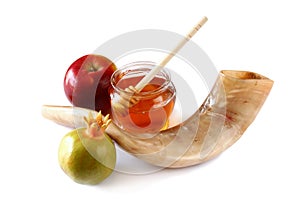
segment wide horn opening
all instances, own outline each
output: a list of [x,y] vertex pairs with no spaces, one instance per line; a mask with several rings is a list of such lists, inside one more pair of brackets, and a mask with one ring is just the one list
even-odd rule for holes
[[226,70],[222,70],[221,73],[222,74],[225,76],[230,77],[235,79],[252,80],[259,80],[268,79],[268,78],[259,74],[252,72],[246,71],[242,71]]

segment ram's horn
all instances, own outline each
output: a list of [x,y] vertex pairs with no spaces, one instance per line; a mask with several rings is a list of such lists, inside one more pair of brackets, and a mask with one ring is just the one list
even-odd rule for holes
[[199,109],[188,119],[184,122],[176,126],[163,131],[151,138],[140,138],[134,137],[120,129],[113,124],[109,125],[106,131],[124,150],[154,165],[166,167],[185,167],[201,163],[213,158],[235,143],[254,120],[265,101],[273,85],[273,81],[259,74],[245,71],[235,71],[225,70],[220,72],[213,88],[205,101]]
[[75,107],[69,106],[47,105],[43,105],[42,108],[42,114],[44,118],[51,120],[60,125],[65,126],[71,128],[86,127],[86,123],[83,117],[88,117],[90,113],[93,117],[97,117],[98,112],[84,108]]
[[[126,151],[147,162],[157,166],[174,168],[185,167],[201,163],[213,158],[225,150],[237,141],[248,127],[252,123],[266,99],[273,85],[273,81],[263,76],[253,72],[224,70],[219,75],[212,90],[202,105],[189,119],[178,125],[163,131],[149,138],[139,138],[127,133],[112,123],[106,128],[106,132]],[[95,117],[97,112],[81,108],[71,107],[43,106],[42,112],[44,117],[55,121],[56,123],[70,127],[77,127],[84,126],[83,116],[87,116],[90,111]]]

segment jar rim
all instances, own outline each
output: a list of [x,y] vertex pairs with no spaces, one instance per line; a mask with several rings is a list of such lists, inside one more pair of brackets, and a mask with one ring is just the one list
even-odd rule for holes
[[159,94],[165,90],[169,85],[171,82],[171,77],[169,72],[167,69],[163,69],[155,76],[158,76],[164,79],[164,80],[163,84],[153,90],[142,92],[140,92],[137,94],[132,95],[130,92],[128,92],[124,89],[116,85],[119,80],[115,79],[120,75],[124,76],[124,75],[132,73],[132,74],[137,73],[143,73],[143,76],[152,69],[152,67],[156,66],[157,64],[151,61],[138,61],[136,62],[132,62],[127,64],[123,66],[112,74],[110,81],[111,85],[113,88],[117,93],[121,93],[130,94],[131,96],[138,97],[145,97],[154,95]]

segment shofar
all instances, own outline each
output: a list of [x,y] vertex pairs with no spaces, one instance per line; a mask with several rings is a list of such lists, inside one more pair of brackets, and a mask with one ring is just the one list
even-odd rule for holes
[[[202,105],[189,119],[178,125],[163,131],[149,138],[138,138],[129,134],[112,123],[107,126],[106,131],[115,142],[126,151],[147,162],[157,166],[173,168],[186,167],[202,163],[215,157],[225,150],[237,141],[248,127],[254,120],[265,101],[273,85],[273,81],[259,74],[245,71],[238,71],[224,70],[220,72],[213,88]],[[77,108],[70,109],[73,113],[69,118],[61,113],[56,117],[47,112],[51,111],[50,106],[44,106],[43,111],[43,115],[47,118],[51,119],[60,124],[73,127],[83,126],[82,116],[86,115],[89,110]],[[93,116],[98,112],[92,111]],[[70,113],[66,111],[65,114]],[[65,110],[69,109],[61,108]]]

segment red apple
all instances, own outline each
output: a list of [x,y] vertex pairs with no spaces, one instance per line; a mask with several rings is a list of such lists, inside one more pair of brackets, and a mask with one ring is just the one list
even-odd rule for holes
[[66,73],[64,79],[64,90],[66,95],[69,100],[74,106],[87,108],[102,112],[103,114],[107,114],[111,112],[110,98],[108,90],[111,86],[110,81],[111,76],[116,69],[115,64],[107,58],[103,56],[91,54],[81,57],[71,64]]

